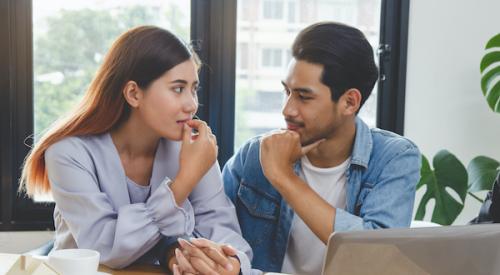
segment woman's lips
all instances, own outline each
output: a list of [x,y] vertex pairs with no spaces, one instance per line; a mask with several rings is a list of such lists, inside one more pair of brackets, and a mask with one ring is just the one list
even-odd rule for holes
[[287,123],[287,129],[292,131],[296,131],[298,130],[303,126],[301,126],[297,124]]
[[186,119],[184,120],[179,120],[175,121],[178,122],[176,123],[182,125],[191,119]]

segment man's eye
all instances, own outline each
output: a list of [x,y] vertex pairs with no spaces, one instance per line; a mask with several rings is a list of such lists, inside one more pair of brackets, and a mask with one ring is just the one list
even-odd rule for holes
[[304,95],[299,95],[299,98],[302,100],[308,100],[313,99],[311,97],[303,96]]
[[176,87],[172,89],[174,90],[173,91],[176,93],[182,93],[184,88],[185,87]]

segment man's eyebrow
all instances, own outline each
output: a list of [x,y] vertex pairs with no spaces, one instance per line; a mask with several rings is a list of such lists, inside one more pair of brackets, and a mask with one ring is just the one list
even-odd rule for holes
[[[300,93],[307,93],[311,94],[314,93],[312,89],[305,87],[295,87],[297,88],[293,88],[292,91]],[[288,89],[288,87],[284,81],[281,81],[282,85],[286,88],[284,89]]]

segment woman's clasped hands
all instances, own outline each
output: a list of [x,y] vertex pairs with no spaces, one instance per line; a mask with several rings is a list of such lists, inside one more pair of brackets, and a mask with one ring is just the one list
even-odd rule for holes
[[228,245],[222,245],[203,238],[191,238],[189,242],[183,239],[178,240],[180,247],[175,249],[175,253],[176,263],[173,264],[172,269],[174,275],[187,275],[196,274],[219,275],[231,275],[239,274],[240,270],[240,262],[236,256],[237,252],[234,248]]

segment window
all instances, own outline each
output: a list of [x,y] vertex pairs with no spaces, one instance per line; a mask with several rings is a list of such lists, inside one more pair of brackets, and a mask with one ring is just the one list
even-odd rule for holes
[[237,49],[239,58],[237,60],[238,64],[238,68],[241,70],[247,70],[248,68],[248,63],[249,53],[248,44],[246,43],[241,43]]
[[289,2],[288,0],[288,21],[289,23],[293,23],[296,22],[297,18],[297,14],[296,3],[294,0],[290,0]]
[[282,56],[283,52],[282,49],[270,48],[265,48],[263,49],[262,50],[262,59],[261,61],[262,67],[269,68],[279,68],[283,66],[282,60]]
[[[274,20],[279,20],[283,19],[283,4],[284,4],[282,0],[264,0],[262,5],[262,9],[263,19]],[[259,3],[257,1],[253,1],[254,5]]]

